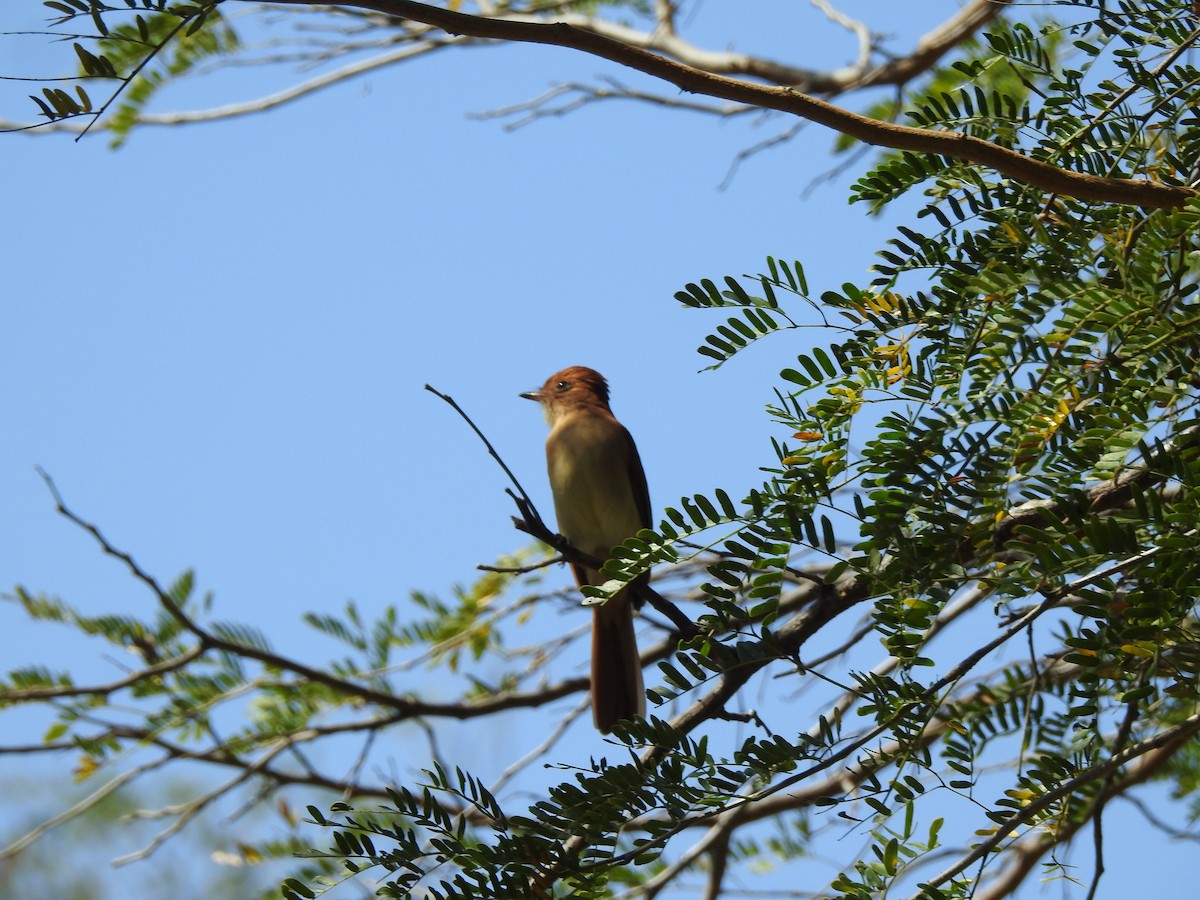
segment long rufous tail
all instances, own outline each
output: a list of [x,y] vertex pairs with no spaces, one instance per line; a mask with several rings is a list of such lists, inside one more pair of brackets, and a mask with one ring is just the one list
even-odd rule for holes
[[595,726],[601,733],[608,733],[616,722],[645,714],[645,699],[640,659],[636,643],[632,610],[628,596],[623,593],[615,596],[602,606],[594,607],[593,628],[591,684],[593,713]]

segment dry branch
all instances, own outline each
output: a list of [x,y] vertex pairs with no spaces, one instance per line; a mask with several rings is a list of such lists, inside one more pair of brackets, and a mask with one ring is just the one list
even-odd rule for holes
[[[593,31],[560,22],[531,21],[525,18],[492,18],[455,12],[409,0],[351,0],[342,4],[433,25],[451,34],[485,39],[561,46],[604,58],[668,82],[683,91],[791,114],[823,125],[868,144],[919,153],[936,154],[982,165],[1041,190],[1085,200],[1116,203],[1148,208],[1176,208],[1198,193],[1191,188],[1170,186],[1146,180],[1106,178],[1065,170],[987,141],[957,132],[936,132],[874,120],[826,102],[790,87],[759,84],[707,71]],[[275,0],[288,5],[306,5],[307,0]]]

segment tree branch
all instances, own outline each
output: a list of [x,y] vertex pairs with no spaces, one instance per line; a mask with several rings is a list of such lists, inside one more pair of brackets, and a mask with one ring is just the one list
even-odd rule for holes
[[55,499],[57,512],[90,534],[105,553],[123,562],[133,576],[151,590],[162,607],[188,632],[195,636],[205,648],[234,654],[292,674],[311,682],[323,685],[347,696],[356,697],[395,711],[405,718],[428,716],[468,719],[484,716],[502,710],[540,705],[587,688],[588,678],[567,679],[533,692],[510,692],[472,703],[431,703],[396,695],[336,676],[272,652],[219,637],[198,624],[179,607],[163,587],[128,554],[112,545],[95,525],[81,518],[68,508],[49,475],[40,472]]
[[104,697],[142,682],[185,667],[195,660],[204,655],[208,648],[202,643],[175,657],[141,670],[135,671],[127,677],[103,685],[41,687],[9,690],[0,695],[5,703],[16,703],[86,696],[93,697]]
[[[493,19],[453,11],[409,0],[346,0],[345,6],[367,9],[436,26],[453,35],[565,47],[606,59],[668,82],[682,90],[787,113],[821,124],[868,144],[900,150],[941,155],[982,165],[1041,190],[1084,200],[1116,203],[1148,208],[1176,208],[1198,193],[1193,189],[1138,179],[1112,179],[1065,170],[993,143],[960,132],[936,132],[879,121],[851,112],[789,87],[756,84],[685,64],[623,41],[628,36],[620,29],[606,28],[607,34],[562,22],[548,23],[523,17]],[[305,5],[308,0],[274,0],[284,5]],[[760,72],[737,72],[765,78]]]
[[[1020,826],[1032,822],[1055,803],[1094,781],[1105,778],[1130,762],[1152,753],[1169,753],[1200,733],[1200,713],[1196,713],[1174,726],[1115,754],[1103,763],[1090,767],[1075,778],[1070,779],[1024,806],[1003,823],[998,824],[991,836],[978,844],[954,864],[923,885],[921,892],[913,896],[913,900],[920,900],[927,895],[926,890],[939,887],[997,849]],[[1152,765],[1147,775],[1151,774],[1156,767]]]

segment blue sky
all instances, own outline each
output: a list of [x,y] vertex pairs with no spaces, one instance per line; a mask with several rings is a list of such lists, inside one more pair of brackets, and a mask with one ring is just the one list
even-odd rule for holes
[[[503,478],[453,412],[421,387],[426,382],[458,398],[549,510],[542,457],[545,427],[535,406],[516,397],[568,363],[592,364],[612,382],[614,408],[639,440],[657,508],[687,492],[750,485],[770,455],[762,406],[771,399],[769,377],[794,359],[795,347],[763,345],[714,374],[694,350],[719,317],[683,310],[671,296],[689,280],[762,270],[766,254],[804,258],[815,293],[864,275],[880,228],[845,203],[844,180],[801,203],[801,191],[830,166],[824,131],[747,164],[729,191],[716,190],[735,154],[770,130],[615,102],[511,133],[464,115],[532,97],[560,78],[584,79],[613,67],[553,48],[511,47],[453,53],[342,86],[295,106],[227,123],[181,129],[146,128],[117,153],[98,140],[8,135],[5,207],[22,213],[8,243],[7,365],[22,386],[4,399],[21,439],[2,448],[5,492],[23,513],[8,520],[21,581],[70,594],[113,566],[74,581],[90,552],[83,537],[55,517],[33,465],[43,465],[78,511],[95,518],[154,571],[169,575],[191,566],[221,597],[236,584],[240,614],[274,623],[273,601],[391,600],[411,587],[437,587],[469,576],[474,564],[524,542],[511,528]],[[238,71],[239,79],[185,84],[179,104],[217,103],[253,94],[257,73]]]
[[[783,127],[780,119],[723,121],[620,102],[600,105],[513,132],[465,116],[531,98],[555,82],[610,74],[643,84],[609,63],[546,47],[503,47],[448,53],[339,86],[289,107],[229,122],[182,128],[145,128],[114,153],[101,135],[77,143],[61,136],[0,135],[6,232],[0,330],[5,337],[0,454],[0,588],[19,584],[65,598],[85,611],[151,614],[153,600],[83,533],[58,516],[35,465],[50,473],[70,505],[165,582],[194,567],[201,589],[215,592],[216,616],[268,628],[276,647],[320,660],[333,652],[298,621],[306,610],[338,610],[351,597],[367,612],[474,578],[474,566],[527,543],[511,526],[504,477],[456,414],[421,387],[428,382],[462,403],[548,515],[541,413],[516,395],[568,364],[590,364],[610,378],[614,409],[638,440],[656,511],[686,494],[723,487],[736,497],[772,458],[766,414],[774,375],[810,344],[805,337],[765,342],[713,374],[694,350],[719,318],[682,309],[671,295],[690,280],[761,271],[767,254],[804,260],[814,297],[847,281],[865,283],[872,255],[904,210],[876,222],[845,200],[857,168],[801,197],[812,180],[832,168],[832,134],[811,125],[797,140],[745,163],[728,190],[717,190],[737,152]],[[709,0],[694,21],[701,37],[824,67],[852,60],[853,42],[802,4],[772,4],[787,13],[766,33],[760,20]],[[5,665],[69,666],[82,677],[114,677],[114,663],[61,629],[31,625],[8,605],[0,607],[0,655]],[[192,108],[245,99],[290,80],[290,73],[240,71],[186,84],[166,96],[168,106]],[[847,1],[842,7],[895,34],[901,49],[957,6],[947,1],[910,6]],[[4,37],[3,75],[43,69],[49,48],[41,39]],[[0,11],[0,32],[33,25],[37,3]],[[33,108],[9,85],[0,115],[16,119]],[[1112,835],[1111,852],[1146,852],[1136,835]],[[1107,896],[1121,896],[1122,865],[1111,857]],[[504,734],[510,760],[524,744]],[[0,757],[0,779],[20,770]]]

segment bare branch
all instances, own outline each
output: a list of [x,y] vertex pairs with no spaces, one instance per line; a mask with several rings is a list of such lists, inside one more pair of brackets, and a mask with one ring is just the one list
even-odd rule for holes
[[676,31],[674,18],[677,4],[672,0],[655,0],[656,34],[675,35]]
[[[821,124],[870,145],[921,153],[938,154],[984,166],[1050,193],[1087,200],[1157,208],[1177,208],[1198,191],[1140,179],[1108,178],[1070,171],[964,133],[932,131],[873,120],[818,99],[878,85],[902,85],[928,70],[949,51],[1006,8],[1011,0],[972,0],[945,22],[922,37],[913,52],[880,65],[865,64],[862,28],[835,10],[828,0],[814,0],[830,17],[860,34],[859,60],[844,70],[821,73],[739,53],[709,51],[694,46],[665,26],[672,3],[658,3],[655,30],[648,32],[592,16],[569,12],[555,13],[554,5],[531,13],[481,6],[482,15],[471,15],[411,0],[353,0],[330,7],[345,13],[381,14],[381,24],[419,23],[445,31],[448,37],[437,41],[422,30],[410,37],[413,46],[366,60],[266,98],[199,112],[146,115],[146,123],[170,124],[247,114],[283,103],[355,75],[452,44],[495,40],[549,44],[579,50],[632,68],[675,85],[683,91],[728,101],[735,111],[743,107],[774,110]],[[310,0],[275,0],[279,5],[314,8]],[[608,98],[605,91],[579,94],[582,103]],[[725,108],[698,103],[693,108],[730,114]],[[516,107],[519,112],[532,113],[538,101]],[[634,98],[663,103],[666,99],[648,94]],[[43,128],[73,128],[61,121]],[[15,130],[31,126],[0,123]],[[1200,34],[1196,32],[1185,44],[1190,46]]]
[[[870,65],[874,50],[872,35],[868,26],[860,20],[854,19],[834,8],[828,0],[810,0],[811,4],[824,13],[829,20],[852,32],[856,36],[859,46],[859,51],[856,67],[864,72]],[[949,43],[948,48],[955,45]]]
[[444,401],[454,409],[471,428],[484,444],[489,453],[502,469],[519,495],[515,498],[523,516],[527,514],[540,522],[541,518],[532,501],[508,466],[479,428],[453,399],[448,395],[442,393],[426,383],[425,389]]
[[555,746],[571,724],[579,718],[590,709],[591,702],[589,697],[585,697],[579,704],[560,720],[556,726],[546,738],[528,753],[507,767],[490,787],[491,793],[496,794],[516,775]]
[[50,830],[77,817],[133,780],[163,764],[164,759],[130,769],[115,776],[95,791],[29,831],[0,852],[0,861],[10,859],[33,843]]
[[[570,16],[552,24],[525,16],[492,19],[461,13],[409,0],[352,0],[345,5],[381,12],[434,25],[453,35],[562,46],[604,58],[669,82],[684,91],[792,114],[826,126],[868,144],[915,152],[938,154],[981,165],[1048,192],[1088,200],[1132,205],[1148,208],[1175,208],[1197,194],[1196,190],[1139,179],[1112,179],[1066,170],[970,135],[957,132],[937,132],[875,120],[836,106],[783,84],[804,84],[804,79],[786,78],[759,71],[759,61],[732,66],[704,55],[685,64],[646,49],[647,41],[622,26],[600,25],[591,21],[577,22]],[[663,37],[655,49],[672,57],[687,58],[678,47],[667,46],[671,38]],[[981,16],[1004,4],[998,0],[969,6]],[[759,77],[776,85],[762,85],[729,77],[721,72]],[[303,0],[277,0],[282,3],[302,6]]]
[[666,108],[697,112],[719,117],[732,117],[761,111],[749,106],[737,104],[718,105],[656,94],[631,88],[611,77],[605,76],[600,79],[607,87],[571,82],[557,85],[535,98],[489,111],[471,114],[471,118],[479,120],[506,118],[515,120],[505,123],[505,130],[514,131],[545,118],[560,117],[592,104],[608,100],[633,100]]

